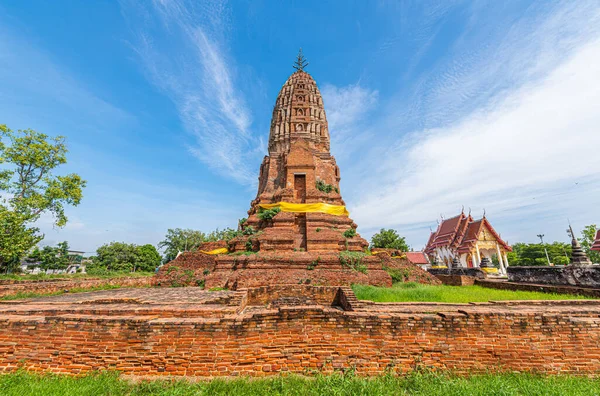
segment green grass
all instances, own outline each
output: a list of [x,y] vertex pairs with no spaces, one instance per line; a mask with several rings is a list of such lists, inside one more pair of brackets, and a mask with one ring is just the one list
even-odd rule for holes
[[133,383],[118,377],[116,374],[100,374],[75,377],[52,375],[36,375],[21,372],[13,374],[0,375],[0,394],[7,396],[50,395],[70,396],[135,395],[336,395],[489,395],[598,395],[600,391],[600,380],[583,377],[561,376],[546,376],[526,374],[491,374],[459,377],[448,374],[424,373],[417,372],[404,377],[388,376],[369,378],[338,374],[328,376],[318,375],[313,378],[294,376],[280,376],[263,379],[249,379],[243,378],[232,380],[216,379],[209,382],[195,382],[167,380],[144,381]]
[[444,285],[438,286],[423,285],[415,283],[395,283],[391,288],[379,287],[364,285],[353,285],[352,287],[358,299],[379,302],[440,302],[453,303],[486,302],[492,300],[552,300],[585,299],[586,297],[573,295],[523,291],[515,291],[494,289],[477,286],[448,286]]

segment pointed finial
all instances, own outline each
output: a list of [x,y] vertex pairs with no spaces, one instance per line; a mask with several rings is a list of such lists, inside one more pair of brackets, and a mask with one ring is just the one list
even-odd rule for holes
[[440,213],[440,217],[442,220],[443,221],[444,220],[443,216],[444,215]]
[[464,214],[464,205],[462,205],[461,213]]
[[468,215],[470,216],[471,214],[471,208],[469,207]]
[[483,212],[483,218],[487,217],[486,216],[486,211],[484,207]]
[[309,63],[303,55],[302,50],[302,48],[300,48],[297,58],[293,65],[294,68],[299,71],[303,71],[308,65]]

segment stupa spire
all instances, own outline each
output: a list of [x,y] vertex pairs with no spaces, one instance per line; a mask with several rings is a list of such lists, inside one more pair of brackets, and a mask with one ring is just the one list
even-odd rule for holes
[[296,60],[293,65],[294,68],[299,71],[303,71],[309,64],[309,63],[303,55],[302,50],[302,48],[300,48]]

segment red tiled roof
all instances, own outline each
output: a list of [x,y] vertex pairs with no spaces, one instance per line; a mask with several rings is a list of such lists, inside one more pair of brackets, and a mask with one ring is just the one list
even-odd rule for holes
[[443,221],[439,226],[437,230],[431,234],[425,250],[426,253],[431,254],[436,247],[446,247],[458,250],[459,253],[465,253],[471,251],[484,227],[488,229],[502,247],[508,251],[512,251],[512,249],[506,242],[501,239],[499,235],[490,224],[486,217],[476,221],[470,216],[466,216],[462,212],[460,215]]
[[593,250],[600,251],[600,230],[598,230],[596,236],[595,240],[591,248],[591,250]]
[[426,255],[422,252],[407,252],[405,253],[407,260],[414,264],[429,264],[429,260],[428,260]]

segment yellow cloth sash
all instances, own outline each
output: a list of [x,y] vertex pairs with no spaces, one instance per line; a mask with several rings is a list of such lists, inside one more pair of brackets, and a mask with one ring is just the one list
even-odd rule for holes
[[203,251],[201,250],[200,252],[211,255],[226,254],[229,252],[228,248],[220,248],[209,251]]
[[259,207],[266,209],[272,209],[278,207],[284,212],[304,213],[317,212],[329,214],[337,216],[349,216],[349,213],[344,205],[335,205],[324,203],[299,203],[279,202],[272,204],[259,204]]

